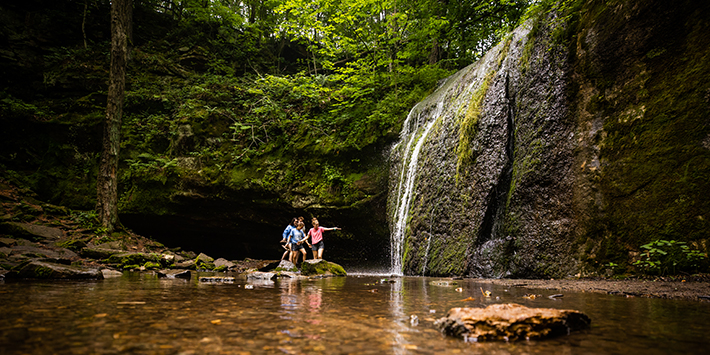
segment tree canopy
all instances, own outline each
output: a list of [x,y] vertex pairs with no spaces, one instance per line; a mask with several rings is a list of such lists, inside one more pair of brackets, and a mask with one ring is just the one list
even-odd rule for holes
[[[360,152],[394,141],[409,110],[434,89],[441,79],[476,60],[520,20],[529,0],[376,0],[133,0],[132,37],[126,77],[126,89],[119,171],[119,208],[135,203],[135,187],[158,182],[161,186],[179,178],[230,185],[249,184],[267,189],[290,189],[299,182],[321,196],[357,200],[348,187],[368,169]],[[0,109],[8,117],[22,116],[79,127],[100,125],[105,114],[110,42],[110,0],[36,0],[2,6],[13,11],[31,13],[36,22],[16,22],[18,33],[41,35],[42,48],[35,66],[25,65],[26,71],[8,70],[0,100]],[[95,149],[85,144],[78,150],[67,145],[55,147],[50,155],[33,153],[38,165],[47,165],[50,158],[74,162],[68,170],[33,173],[34,186],[57,186],[64,201],[73,196],[85,207],[88,191],[74,187],[88,185],[96,167],[92,159]],[[278,165],[289,159],[297,159],[296,166],[288,168]],[[319,172],[310,172],[306,166],[320,166]]]

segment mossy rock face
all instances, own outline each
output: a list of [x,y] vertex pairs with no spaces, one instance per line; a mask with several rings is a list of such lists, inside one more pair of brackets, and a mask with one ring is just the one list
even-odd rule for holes
[[213,270],[215,269],[214,258],[210,257],[203,253],[201,253],[196,257],[195,262],[195,268],[199,270],[201,269],[206,270]]
[[68,241],[57,243],[57,246],[71,250],[75,252],[78,252],[84,248],[86,248],[87,244],[84,241],[80,240],[68,240]]
[[143,265],[148,262],[152,262],[159,263],[159,258],[157,255],[141,253],[123,253],[121,254],[115,254],[110,256],[107,260],[108,263],[119,264],[123,266],[130,265]]
[[213,263],[199,262],[199,261],[194,264],[195,265],[195,269],[200,270],[215,270],[215,264]]
[[195,262],[198,263],[200,262],[205,263],[210,263],[214,262],[215,259],[203,253],[201,253],[196,257]]
[[160,263],[149,261],[143,265],[145,269],[150,270],[156,270],[161,268],[162,267]]
[[307,276],[313,276],[317,275],[328,276],[346,276],[347,274],[343,267],[335,263],[330,262],[323,260],[307,260],[301,264],[301,271],[302,275]]

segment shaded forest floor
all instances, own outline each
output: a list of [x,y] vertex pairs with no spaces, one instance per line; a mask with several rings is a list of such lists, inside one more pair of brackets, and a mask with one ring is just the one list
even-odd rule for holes
[[578,279],[570,280],[566,279],[560,280],[502,279],[479,279],[480,282],[512,287],[522,287],[536,289],[582,292],[592,292],[612,294],[627,297],[640,297],[674,299],[697,300],[710,302],[710,275],[693,275],[685,277],[679,276],[651,278],[631,278],[623,280],[601,279]]

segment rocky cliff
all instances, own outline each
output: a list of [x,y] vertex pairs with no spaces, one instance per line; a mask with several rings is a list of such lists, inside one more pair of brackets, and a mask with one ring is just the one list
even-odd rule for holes
[[394,271],[406,274],[475,276],[482,277],[561,277],[605,270],[603,265],[629,266],[639,258],[640,246],[654,240],[677,240],[706,252],[708,220],[710,216],[710,125],[707,118],[710,111],[710,38],[704,35],[710,30],[710,6],[689,1],[671,4],[661,1],[600,3],[592,1],[540,11],[479,61],[449,78],[433,95],[415,107],[405,123],[400,142],[392,148],[390,193],[388,202]]

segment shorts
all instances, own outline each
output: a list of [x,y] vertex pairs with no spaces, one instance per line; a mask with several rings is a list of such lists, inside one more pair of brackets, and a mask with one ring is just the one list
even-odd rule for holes
[[302,250],[304,248],[302,244],[292,243],[291,244],[291,251],[295,251]]
[[324,249],[324,241],[322,240],[316,243],[312,244],[312,248],[310,248],[314,251],[317,251],[321,249]]

